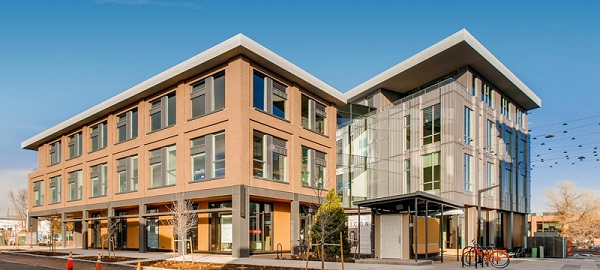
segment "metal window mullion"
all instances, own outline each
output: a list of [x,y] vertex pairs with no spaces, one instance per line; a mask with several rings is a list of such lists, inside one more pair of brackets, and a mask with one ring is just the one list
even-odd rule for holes
[[204,86],[205,94],[205,114],[207,114],[213,111],[214,111],[214,97],[213,99],[214,93],[214,77],[211,76],[205,79],[205,88]]
[[160,98],[160,106],[161,124],[161,128],[163,128],[167,127],[168,123],[168,95],[166,95]]
[[128,111],[126,114],[125,119],[126,138],[126,140],[132,138],[132,128],[133,124],[132,119],[132,111]]
[[316,171],[315,154],[315,150],[311,149],[308,149],[308,156],[309,160],[308,163],[311,171],[309,173],[309,186],[314,187],[317,179],[316,178]]
[[309,129],[314,131],[315,129],[316,121],[316,117],[315,110],[316,112],[315,105],[315,101],[311,99],[309,99],[308,101],[308,105],[309,113],[308,111],[309,121],[308,119],[309,125]]
[[273,147],[274,149],[273,142],[273,137],[270,135],[264,135],[264,150],[265,154],[264,163],[265,161],[264,170],[264,177],[268,179],[272,179],[273,177]]
[[162,177],[161,182],[161,186],[166,186],[168,177],[168,167],[167,169],[168,163],[168,147],[162,147],[161,150],[161,162],[160,160],[161,166],[161,175]]
[[272,103],[272,95],[273,89],[272,91],[273,85],[273,79],[269,77],[265,77],[265,103],[265,111],[272,114],[273,112]]
[[213,166],[214,162],[214,136],[215,135],[211,134],[205,136],[205,168],[205,178],[210,179],[210,178],[214,178],[214,170]]

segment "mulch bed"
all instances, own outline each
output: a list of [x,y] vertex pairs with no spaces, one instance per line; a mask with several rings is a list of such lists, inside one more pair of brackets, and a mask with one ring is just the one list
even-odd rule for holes
[[[102,257],[101,258],[101,262],[111,263],[118,262],[129,261],[136,260],[140,260],[140,258],[123,257],[117,256],[112,257],[106,256]],[[73,259],[92,261],[97,261],[98,257],[99,256],[88,256],[84,257],[77,257]]]
[[306,268],[268,266],[244,265],[236,264],[225,264],[211,263],[197,262],[193,263],[189,262],[171,261],[152,261],[150,262],[141,262],[142,266],[148,266],[152,267],[172,269],[191,270],[240,270],[240,267],[245,267],[244,270],[302,270]]
[[[57,252],[39,251],[29,251],[27,252],[22,252],[25,253],[37,255],[48,256],[67,256],[70,254],[68,253]],[[74,254],[72,255],[76,255],[78,254]]]

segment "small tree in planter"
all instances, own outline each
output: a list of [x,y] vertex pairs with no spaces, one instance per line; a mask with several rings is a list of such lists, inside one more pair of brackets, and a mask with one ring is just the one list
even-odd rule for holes
[[[171,213],[172,213],[173,217],[169,222],[173,227],[173,232],[176,237],[177,235],[178,242],[178,246],[180,251],[184,256],[184,262],[185,260],[185,254],[187,237],[188,233],[192,231],[197,223],[198,219],[197,214],[193,210],[193,206],[191,201],[185,199],[183,193],[178,193],[173,200],[171,205],[168,208]],[[190,249],[193,250],[192,242],[190,240]]]
[[348,236],[347,217],[342,207],[340,198],[336,195],[333,189],[329,191],[316,212],[315,221],[310,231],[311,235],[312,243],[320,245],[320,255],[323,269],[325,259],[326,260],[335,260],[336,256],[341,255],[340,238],[340,232],[342,233],[344,258],[348,258],[350,253],[350,244],[348,240]]

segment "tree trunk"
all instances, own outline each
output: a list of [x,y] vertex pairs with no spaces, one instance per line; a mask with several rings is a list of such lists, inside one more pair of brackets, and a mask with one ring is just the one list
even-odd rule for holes
[[323,270],[325,269],[324,266],[325,257],[324,248],[325,235],[324,228],[323,224],[321,224],[321,269]]

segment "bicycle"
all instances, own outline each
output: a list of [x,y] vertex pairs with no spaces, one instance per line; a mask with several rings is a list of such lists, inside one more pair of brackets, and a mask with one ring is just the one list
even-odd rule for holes
[[488,267],[490,264],[496,268],[503,268],[507,267],[510,262],[510,257],[506,250],[502,250],[496,249],[494,245],[488,247],[484,247],[476,243],[475,240],[472,240],[473,246],[468,246],[463,249],[462,257],[461,259],[462,263],[462,267],[466,266],[470,267],[473,266],[477,267],[480,263],[483,268],[484,264]]

